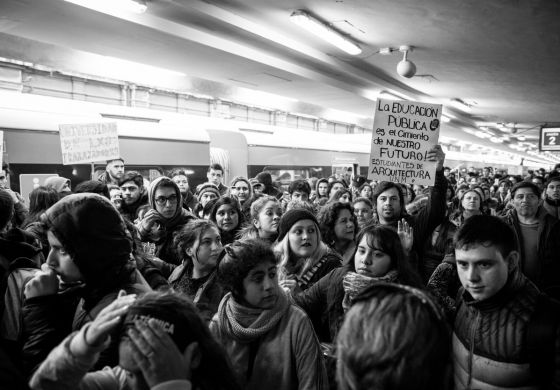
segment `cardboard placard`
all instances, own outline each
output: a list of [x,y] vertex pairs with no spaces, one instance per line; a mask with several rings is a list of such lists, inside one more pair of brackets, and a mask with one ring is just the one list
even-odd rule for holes
[[67,165],[115,159],[120,157],[117,127],[116,123],[91,123],[87,124],[61,124],[59,127],[61,146],[63,165]]
[[539,151],[560,151],[560,128],[548,128],[542,127],[540,135],[540,145]]
[[382,181],[389,181],[397,183],[415,184],[429,186],[435,183],[436,161],[426,161],[426,155],[438,142],[441,119],[442,105],[408,101],[377,99],[373,128],[368,179]]

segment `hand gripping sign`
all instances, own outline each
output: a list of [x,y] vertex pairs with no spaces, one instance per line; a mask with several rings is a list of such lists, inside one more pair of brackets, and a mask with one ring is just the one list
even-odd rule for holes
[[442,106],[418,102],[378,99],[377,101],[373,127],[368,180],[389,181],[397,183],[415,184],[429,186],[435,183],[436,161],[426,161],[427,152],[438,143]]

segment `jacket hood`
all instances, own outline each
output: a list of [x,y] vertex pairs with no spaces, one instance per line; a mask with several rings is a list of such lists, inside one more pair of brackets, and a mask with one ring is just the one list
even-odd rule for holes
[[46,211],[41,218],[68,252],[84,277],[86,284],[97,284],[104,283],[108,271],[124,267],[129,260],[132,248],[132,240],[122,217],[110,201],[104,197],[97,194],[87,193],[69,195],[62,199]]
[[46,179],[44,183],[45,186],[48,187],[54,188],[56,191],[60,193],[66,183],[70,184],[70,180],[66,178],[53,176]]

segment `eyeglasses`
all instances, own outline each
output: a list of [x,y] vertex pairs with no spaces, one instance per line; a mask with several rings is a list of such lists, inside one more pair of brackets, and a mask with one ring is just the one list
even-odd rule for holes
[[359,302],[367,301],[376,296],[382,292],[391,292],[404,293],[418,299],[424,306],[428,307],[430,312],[434,315],[437,320],[442,322],[446,321],[443,313],[440,307],[436,305],[432,298],[428,296],[425,292],[416,288],[409,286],[395,283],[379,282],[361,292],[353,299],[352,304],[353,305]]
[[178,199],[178,195],[174,194],[167,197],[162,196],[155,198],[156,205],[157,204],[161,206],[165,205],[169,200],[170,205],[171,204],[173,204],[177,203]]

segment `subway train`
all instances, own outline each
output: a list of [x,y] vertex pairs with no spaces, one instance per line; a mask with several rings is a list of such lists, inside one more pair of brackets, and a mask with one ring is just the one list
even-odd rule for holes
[[[146,109],[94,103],[41,96],[3,93],[0,105],[0,128],[4,133],[4,160],[10,163],[12,188],[29,191],[31,179],[37,186],[37,177],[53,174],[69,178],[73,185],[90,178],[104,169],[104,161],[95,161],[89,164],[62,165],[59,129],[60,124],[77,124],[111,122],[117,123],[120,152],[128,170],[139,170],[149,181],[177,167],[187,168],[192,187],[206,180],[206,170],[210,163],[220,163],[225,169],[225,184],[236,175],[251,177],[264,170],[270,171],[274,179],[284,185],[297,178],[324,177],[334,174],[346,175],[357,174],[367,175],[371,134],[335,134],[191,115],[184,115]],[[467,154],[450,150],[445,143],[446,139],[443,135],[440,140],[447,152],[447,165],[452,167],[493,165],[519,174],[521,168],[518,164],[509,166],[501,161],[483,161]]]

